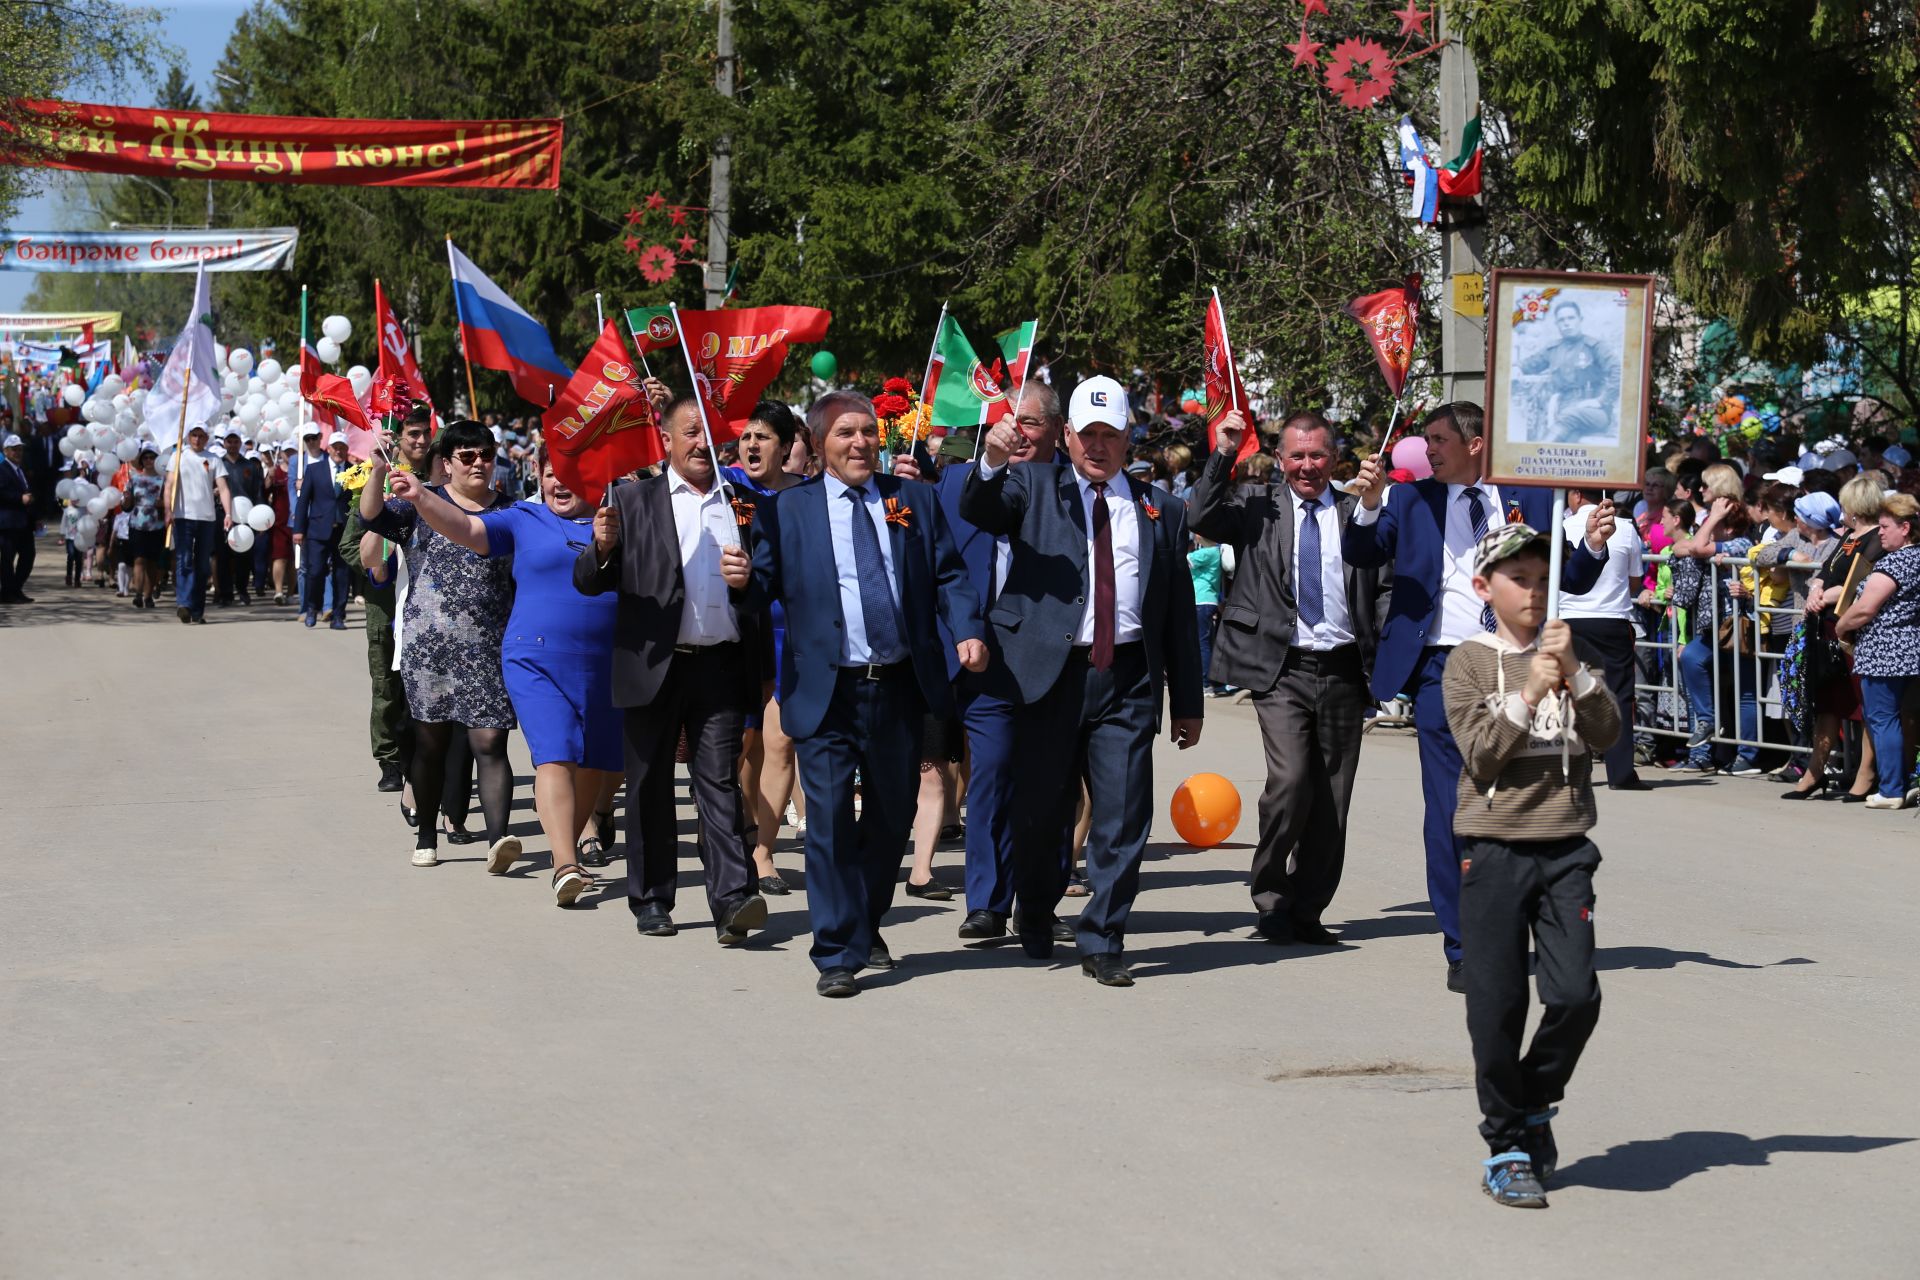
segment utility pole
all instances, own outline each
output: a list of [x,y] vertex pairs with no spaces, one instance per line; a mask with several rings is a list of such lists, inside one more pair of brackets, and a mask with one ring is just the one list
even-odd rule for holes
[[[731,132],[719,135],[712,150],[708,229],[709,234],[705,297],[707,309],[718,310],[724,302],[728,272],[728,240],[730,217]],[[735,65],[732,20],[732,0],[716,0],[718,19],[715,76],[715,88],[724,99],[733,99],[735,84]]]
[[[1486,288],[1484,253],[1485,196],[1477,196],[1465,201],[1450,201],[1445,210],[1441,260],[1443,281],[1440,303],[1442,336],[1441,371],[1445,401],[1466,400],[1485,406]],[[1446,7],[1440,7],[1438,33],[1444,43],[1440,56],[1439,87],[1442,159],[1457,155],[1467,124],[1480,113],[1477,72],[1471,55],[1451,25]]]

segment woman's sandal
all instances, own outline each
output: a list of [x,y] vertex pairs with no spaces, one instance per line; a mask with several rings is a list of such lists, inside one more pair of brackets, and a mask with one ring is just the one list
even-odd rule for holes
[[464,845],[472,843],[482,838],[480,834],[469,831],[463,828],[456,828],[449,824],[443,826],[443,831],[448,842],[457,845]]
[[596,835],[587,834],[583,836],[577,843],[577,856],[580,864],[589,867],[604,867],[608,865],[608,859],[601,839]]
[[568,863],[555,868],[553,875],[553,889],[557,905],[564,908],[573,905],[583,891],[595,883],[576,864]]

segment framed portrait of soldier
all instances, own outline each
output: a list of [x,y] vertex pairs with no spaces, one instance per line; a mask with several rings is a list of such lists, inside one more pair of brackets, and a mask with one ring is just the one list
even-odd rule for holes
[[1652,365],[1653,280],[1650,276],[1496,269],[1489,283],[1486,430],[1489,478],[1493,483],[1610,489],[1639,487],[1643,472]]

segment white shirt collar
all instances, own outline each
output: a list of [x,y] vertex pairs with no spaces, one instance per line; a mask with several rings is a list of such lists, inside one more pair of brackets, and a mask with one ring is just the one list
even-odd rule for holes
[[[1132,493],[1126,488],[1127,476],[1122,472],[1103,482],[1106,486],[1108,496],[1118,495],[1130,498]],[[1075,467],[1070,467],[1083,499],[1087,500],[1090,496],[1092,487],[1095,482],[1090,480]]]
[[690,493],[703,500],[720,491],[717,483],[709,487],[704,493],[694,487],[689,480],[669,465],[666,469],[670,494],[683,493]]

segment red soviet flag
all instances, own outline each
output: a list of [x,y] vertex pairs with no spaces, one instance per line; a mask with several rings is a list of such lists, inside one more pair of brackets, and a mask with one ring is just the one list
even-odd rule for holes
[[1229,412],[1238,411],[1246,421],[1235,460],[1235,466],[1260,449],[1260,439],[1253,423],[1247,395],[1233,359],[1222,305],[1216,289],[1205,312],[1203,326],[1204,364],[1203,373],[1208,450],[1214,451],[1216,426]]
[[830,311],[809,307],[777,306],[710,311],[678,311],[681,327],[693,365],[692,372],[697,391],[707,407],[708,424],[716,443],[736,439],[761,395],[777,375],[787,355],[789,341],[818,342],[824,338],[831,319]]
[[1353,300],[1346,308],[1347,313],[1362,324],[1391,395],[1398,400],[1413,359],[1421,279],[1417,274],[1408,277],[1404,285]]
[[565,486],[597,507],[602,500],[610,480],[665,459],[665,446],[651,405],[642,390],[615,321],[608,320],[601,335],[552,407],[543,416],[544,435],[556,475]]
[[369,407],[373,415],[394,415],[401,394],[411,404],[431,405],[431,399],[405,334],[388,306],[380,280],[375,280],[375,321],[379,347],[379,366],[370,390]]

